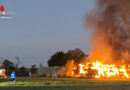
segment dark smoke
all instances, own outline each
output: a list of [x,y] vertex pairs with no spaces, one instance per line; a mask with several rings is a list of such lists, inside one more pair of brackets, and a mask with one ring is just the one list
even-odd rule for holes
[[91,11],[87,17],[87,26],[90,27],[93,32],[92,37],[90,41],[92,45],[92,51],[90,57],[93,60],[100,60],[109,63],[115,62],[120,63],[126,63],[130,62],[130,0],[98,0],[97,2],[97,6],[92,12]]

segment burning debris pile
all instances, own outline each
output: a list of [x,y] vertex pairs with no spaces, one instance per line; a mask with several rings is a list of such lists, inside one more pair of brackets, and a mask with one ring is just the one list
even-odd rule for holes
[[130,70],[130,66],[126,65],[116,65],[112,64],[110,65],[106,64],[102,64],[98,62],[95,62],[93,63],[79,64],[79,69],[80,71],[79,72],[80,76],[85,76],[85,75],[89,78],[129,78]]
[[88,77],[101,78],[129,78],[130,76],[130,65],[129,67],[130,61],[130,9],[130,0],[97,0],[97,5],[95,9],[91,12],[89,14],[86,19],[87,27],[89,27],[92,33],[92,36],[90,42],[91,42],[92,50],[89,57],[89,63],[79,64],[79,74],[80,76],[84,75],[88,75]]

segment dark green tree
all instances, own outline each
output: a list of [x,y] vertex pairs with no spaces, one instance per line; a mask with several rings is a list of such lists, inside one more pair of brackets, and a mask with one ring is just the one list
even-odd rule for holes
[[14,71],[15,71],[14,63],[8,60],[4,60],[1,67],[5,69],[6,71],[6,75],[8,75],[8,76]]
[[28,69],[23,66],[21,67],[16,70],[16,75],[19,76],[28,76]]
[[64,64],[63,59],[65,55],[65,53],[61,51],[57,52],[53,55],[51,57],[48,61],[48,66],[63,66]]
[[74,60],[75,64],[77,64],[82,62],[86,59],[84,58],[87,57],[83,51],[77,48],[73,50],[69,50],[67,53],[61,52],[63,51],[57,52],[53,55],[51,57],[48,61],[48,66],[65,66],[68,60]]
[[37,69],[35,64],[33,65],[31,65],[31,67],[29,71],[32,73],[36,73]]
[[73,50],[69,50],[65,55],[63,59],[64,65],[65,63],[65,66],[69,59],[70,60],[74,60],[75,64],[75,65],[77,68],[75,71],[75,72],[78,76],[79,71],[78,66],[78,64],[86,61],[86,58],[87,56],[81,49],[77,48]]
[[65,55],[63,59],[63,62],[66,64],[68,60],[74,60],[76,65],[77,64],[78,64],[84,61],[85,57],[88,57],[86,55],[81,49],[77,48],[73,50],[69,50]]

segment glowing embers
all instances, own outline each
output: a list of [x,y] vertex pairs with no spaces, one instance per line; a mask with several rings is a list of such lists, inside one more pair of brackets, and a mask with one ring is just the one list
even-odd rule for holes
[[110,64],[112,65],[107,64],[103,64],[97,61],[97,62],[83,64],[79,64],[79,74],[81,75],[85,75],[89,77],[92,76],[90,77],[99,78],[129,78],[129,71],[130,73],[129,69],[130,67],[127,65],[120,65]]

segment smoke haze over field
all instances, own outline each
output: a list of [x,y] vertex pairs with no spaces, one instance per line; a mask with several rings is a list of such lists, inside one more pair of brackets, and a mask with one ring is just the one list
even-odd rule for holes
[[97,6],[93,11],[88,14],[87,19],[87,26],[91,29],[93,33],[90,41],[92,46],[92,49],[90,57],[93,60],[97,60],[97,59],[108,63],[115,62],[123,63],[130,62],[129,60],[130,58],[130,0],[97,0]]

